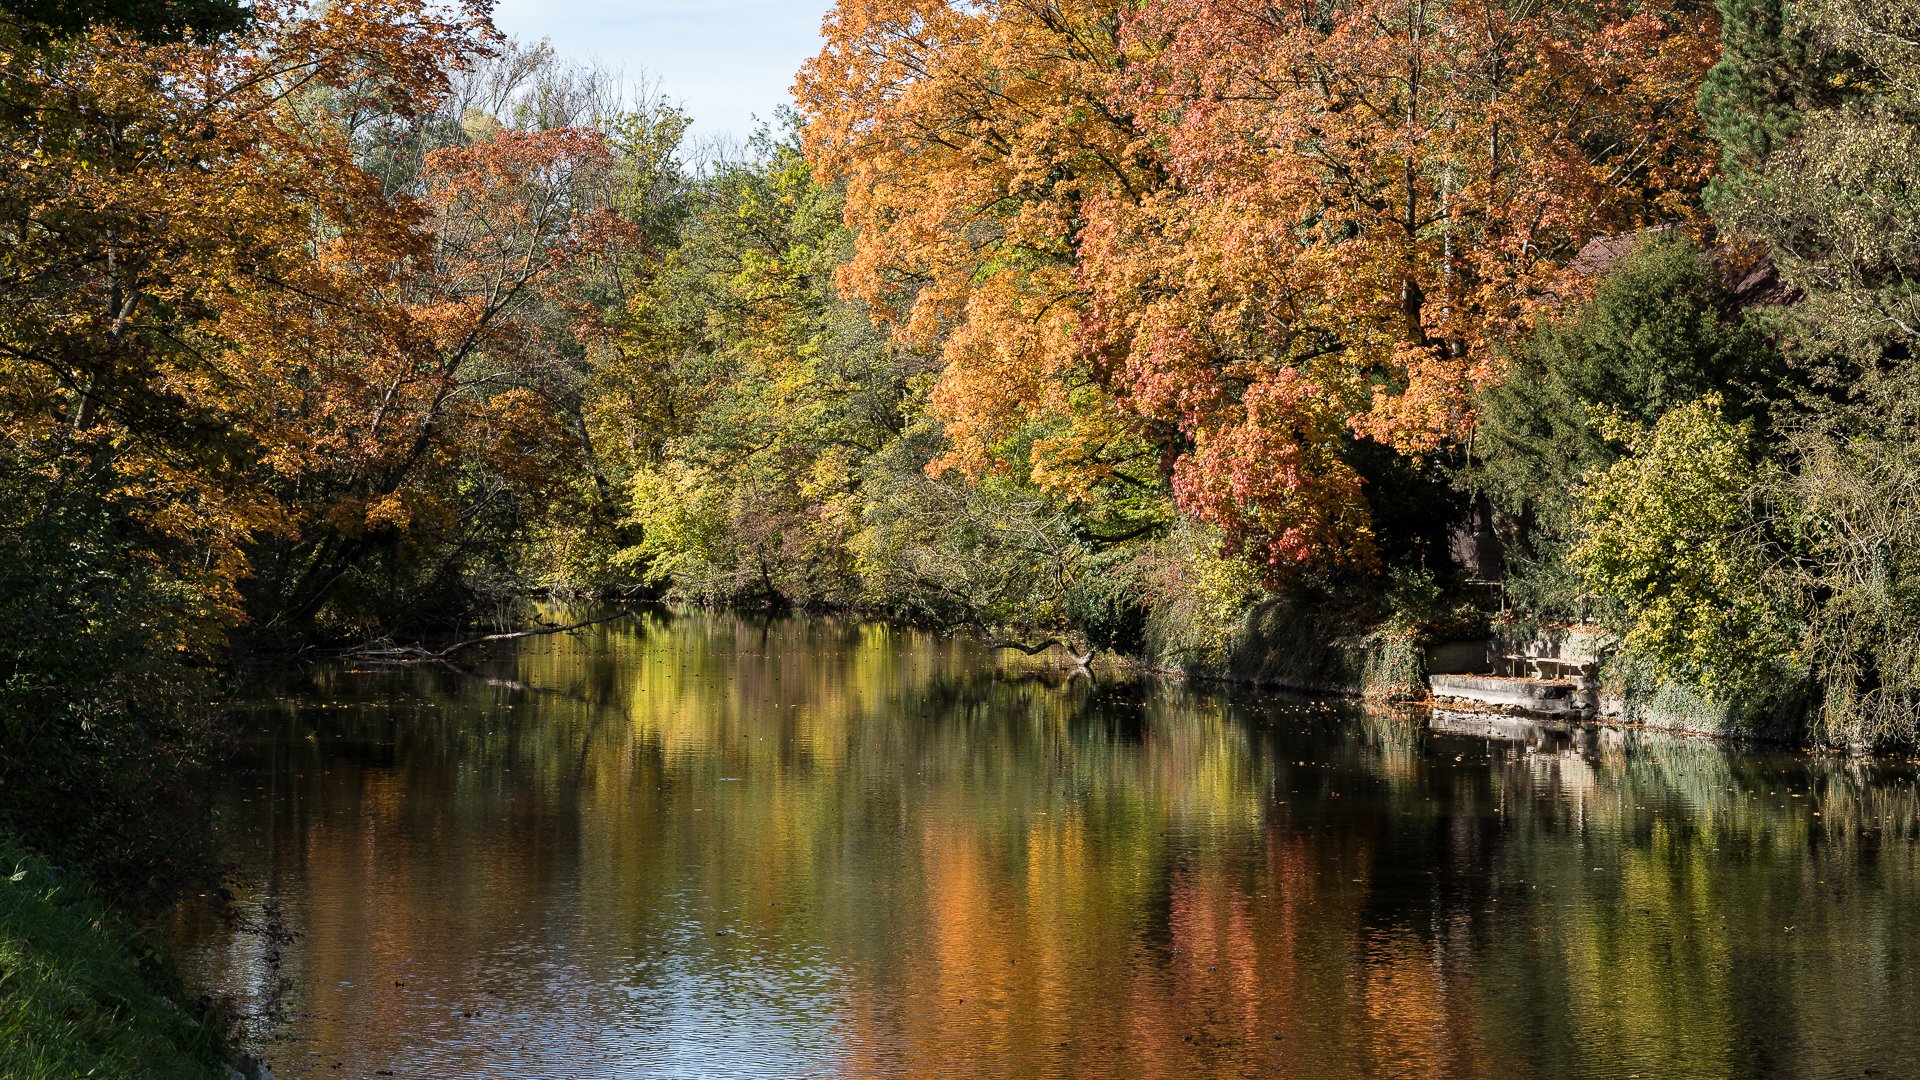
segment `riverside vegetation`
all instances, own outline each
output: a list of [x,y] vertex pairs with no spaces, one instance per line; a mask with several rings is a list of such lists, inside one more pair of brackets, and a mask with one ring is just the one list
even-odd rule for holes
[[[134,904],[207,879],[197,771],[221,736],[209,702],[236,656],[430,637],[486,615],[510,623],[529,591],[859,610],[1031,643],[1050,638],[1202,674],[1255,673],[1276,650],[1318,657],[1314,678],[1417,681],[1420,644],[1511,625],[1600,624],[1621,642],[1606,678],[1713,702],[1733,732],[1779,726],[1814,744],[1878,749],[1920,742],[1920,151],[1920,0],[1327,1],[1304,5],[1177,0],[841,0],[796,85],[798,108],[734,150],[686,146],[687,118],[665,95],[495,33],[484,1],[0,3],[0,651],[0,827],[67,874]],[[1473,579],[1501,579],[1508,602],[1492,617]]]

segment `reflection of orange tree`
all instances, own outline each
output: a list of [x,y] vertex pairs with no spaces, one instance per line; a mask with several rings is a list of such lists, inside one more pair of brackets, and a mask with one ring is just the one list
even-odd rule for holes
[[[852,1004],[855,1072],[880,1072],[920,1063],[991,1072],[1010,1063],[1051,1059],[1080,1071],[1188,1075],[1311,1063],[1320,1069],[1343,1059],[1345,1036],[1337,1020],[1325,1027],[1301,1022],[1315,1001],[1338,1002],[1348,991],[1344,949],[1302,949],[1301,942],[1349,937],[1358,917],[1371,846],[1363,835],[1316,837],[1261,825],[1256,777],[1242,731],[1201,707],[1182,714],[1165,703],[1149,710],[1140,745],[1115,749],[1106,769],[1087,769],[1080,783],[1102,774],[1126,789],[1115,801],[1028,813],[1017,835],[955,826],[980,819],[971,813],[926,824],[921,837],[929,949],[907,961],[896,985],[877,985]],[[1174,853],[1166,843],[1169,826],[1200,845]]]
[[1169,950],[1166,965],[1140,968],[1130,995],[1140,1010],[1133,1022],[1134,1052],[1161,1074],[1208,1071],[1249,1054],[1267,1070],[1287,1075],[1304,1066],[1333,1069],[1343,1057],[1338,1030],[1309,1023],[1323,994],[1344,992],[1339,950],[1317,952],[1307,943],[1317,934],[1350,934],[1364,890],[1349,884],[1356,871],[1352,866],[1330,866],[1304,835],[1272,831],[1267,836],[1264,864],[1253,880],[1237,880],[1217,864],[1185,868],[1173,877],[1169,916]]
[[[865,976],[853,979],[845,1013],[856,1072],[890,1063],[859,1055],[897,1052],[982,1065],[1077,1046],[1116,1062],[1139,1048],[1132,1005],[1089,1013],[1082,998],[1091,984],[1163,994],[1166,979],[1139,976],[1161,962],[1147,944],[1165,935],[1154,897],[1168,889],[1167,827],[1181,828],[1212,856],[1231,846],[1260,849],[1261,790],[1245,729],[1220,709],[1143,690],[1149,707],[1123,725],[1099,709],[1086,687],[967,674],[964,648],[901,631],[783,623],[762,630],[724,616],[700,616],[698,633],[608,628],[616,650],[633,650],[603,690],[633,748],[591,755],[583,781],[599,789],[604,767],[607,805],[667,783],[664,814],[699,814],[696,838],[711,849],[695,887],[762,942],[799,946],[812,938]],[[668,869],[657,837],[629,829],[596,832],[588,857],[639,925],[659,896],[634,886]],[[872,812],[900,821],[899,858],[920,869],[893,882],[906,896],[842,895],[840,881],[873,879],[867,861],[890,853],[848,848],[874,841],[857,822]],[[587,684],[563,642],[528,649],[517,676],[533,685]],[[697,781],[715,774],[743,777],[742,787],[709,788]],[[902,957],[890,945],[897,938],[928,942],[925,951]],[[635,778],[613,763],[639,759],[659,772]]]
[[1477,1017],[1468,976],[1464,917],[1438,942],[1405,928],[1391,929],[1372,936],[1365,954],[1362,1011],[1369,1076],[1500,1076],[1502,1071],[1491,1067],[1477,1038]]
[[[582,916],[639,941],[673,937],[684,894],[724,920],[728,938],[696,933],[673,946],[712,964],[726,960],[731,941],[750,941],[760,964],[788,970],[819,951],[851,973],[842,1015],[857,1072],[901,1063],[883,1053],[982,1066],[1064,1053],[1121,1067],[1144,1056],[1176,1066],[1310,1052],[1270,1038],[1291,1028],[1292,1005],[1260,989],[1298,981],[1293,943],[1308,936],[1298,920],[1352,925],[1363,890],[1364,840],[1315,853],[1304,838],[1262,834],[1263,780],[1246,727],[1217,705],[1179,691],[1133,688],[1105,707],[1085,684],[995,679],[971,669],[965,648],[903,631],[699,616],[674,629],[659,621],[592,629],[604,651],[563,639],[525,643],[514,661],[515,681],[549,691],[532,698],[469,684],[444,701],[445,728],[413,749],[465,745],[464,767],[485,785],[510,775],[528,803],[513,833],[544,838],[536,848],[478,826],[490,855],[460,865],[455,881],[391,883],[417,899],[463,890],[478,907],[535,902],[531,883],[554,877],[541,855],[578,843],[576,876],[594,900]],[[365,820],[389,837],[420,829],[425,800],[411,800],[410,820],[388,807]],[[475,925],[466,947],[482,955],[527,927]],[[1343,991],[1338,952],[1321,955],[1316,993]],[[337,862],[308,871],[371,893],[379,888]],[[567,819],[572,798],[586,798],[603,822],[583,831]],[[397,904],[384,915],[342,911],[341,918],[405,924],[410,908]],[[846,889],[888,879],[899,895],[850,894]],[[1225,871],[1218,861],[1238,857],[1261,865],[1249,876]],[[898,858],[918,873],[877,873],[874,861]],[[1205,868],[1176,865],[1166,836],[1183,835],[1182,857]],[[506,705],[529,711],[506,736]],[[1112,1008],[1087,1009],[1088,992],[1113,998]],[[1211,1032],[1190,1045],[1179,1038],[1189,1028]],[[900,939],[928,944],[903,956]]]

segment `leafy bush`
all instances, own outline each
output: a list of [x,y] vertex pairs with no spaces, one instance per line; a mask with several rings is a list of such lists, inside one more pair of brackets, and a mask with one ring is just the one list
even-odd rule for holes
[[1133,656],[1140,655],[1146,646],[1149,608],[1139,585],[1118,558],[1109,555],[1091,560],[1067,592],[1063,608],[1066,621],[1096,649]]
[[1721,700],[1764,693],[1780,674],[1800,665],[1795,617],[1769,585],[1767,551],[1757,493],[1761,476],[1751,454],[1752,425],[1726,420],[1719,397],[1709,396],[1671,411],[1649,428],[1615,417],[1598,419],[1602,431],[1625,444],[1628,456],[1594,475],[1579,491],[1571,560],[1585,586],[1609,603],[1629,653],[1649,659],[1663,677],[1694,685]]
[[162,893],[211,867],[198,775],[214,732],[205,712],[189,704],[211,690],[207,669],[229,617],[219,582],[192,572],[191,554],[142,528],[127,507],[87,492],[0,470],[0,827],[28,839],[35,848],[86,868],[117,894]]
[[1807,649],[1821,692],[1818,736],[1829,742],[1859,746],[1914,743],[1920,735],[1920,512],[1920,385],[1879,384],[1839,413],[1819,418],[1788,432],[1787,441],[1795,467],[1776,476],[1772,493],[1795,546],[1780,565],[1781,585],[1811,614]]

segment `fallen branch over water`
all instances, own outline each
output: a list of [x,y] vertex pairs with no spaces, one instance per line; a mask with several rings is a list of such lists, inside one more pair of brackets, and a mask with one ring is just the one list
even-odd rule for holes
[[561,626],[546,626],[527,630],[492,634],[461,641],[438,650],[416,645],[405,646],[368,644],[336,654],[339,658],[388,663],[426,663],[447,662],[454,654],[473,647],[491,643],[572,632],[629,617],[629,612],[623,612]]
[[995,641],[988,644],[990,650],[1008,649],[1021,652],[1029,656],[1035,656],[1056,647],[1065,649],[1078,667],[1083,669],[1088,667],[1097,650],[1090,649],[1084,654],[1076,653],[1070,643],[1061,639],[1053,638],[1038,643],[1030,644],[1013,641]]

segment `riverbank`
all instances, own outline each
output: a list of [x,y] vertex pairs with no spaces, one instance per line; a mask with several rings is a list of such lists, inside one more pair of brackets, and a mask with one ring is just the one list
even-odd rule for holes
[[1805,692],[1786,685],[1764,700],[1720,701],[1696,687],[1659,679],[1648,666],[1620,653],[1617,639],[1598,627],[1518,628],[1498,626],[1478,637],[1437,637],[1412,631],[1389,620],[1349,622],[1273,600],[1249,606],[1231,628],[1204,640],[1192,624],[1153,619],[1137,665],[1143,671],[1204,683],[1265,688],[1305,694],[1429,706],[1439,710],[1562,723],[1581,728],[1643,731],[1810,751],[1887,752],[1901,746],[1828,744],[1816,733],[1814,706]]
[[[1826,744],[1815,737],[1812,705],[1805,692],[1784,687],[1770,700],[1718,702],[1698,688],[1659,679],[1643,664],[1620,654],[1617,639],[1598,625],[1481,629],[1478,637],[1435,636],[1390,618],[1353,620],[1271,598],[1248,605],[1226,626],[1177,617],[1185,612],[1152,612],[1137,652],[1098,651],[1095,667],[1227,688],[1237,687],[1425,707],[1444,712],[1564,724],[1573,729],[1655,733],[1764,748],[1861,754],[1901,753],[1909,747]],[[688,610],[745,612],[769,620],[796,613],[811,618],[845,618],[941,633],[953,632],[885,609],[842,605],[692,606]],[[1023,662],[1071,670],[1076,665],[1073,645],[1061,639]]]
[[228,1078],[236,1074],[227,1061],[224,1039],[161,953],[147,946],[85,886],[38,857],[27,855],[13,840],[0,836],[0,1075],[15,1080],[63,1080],[74,1077]]

